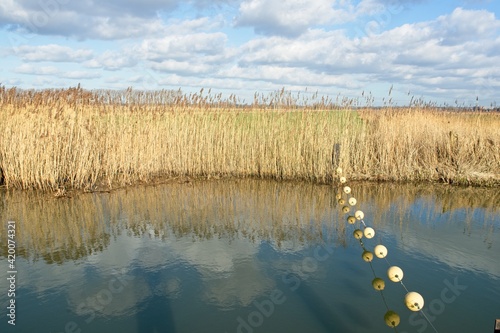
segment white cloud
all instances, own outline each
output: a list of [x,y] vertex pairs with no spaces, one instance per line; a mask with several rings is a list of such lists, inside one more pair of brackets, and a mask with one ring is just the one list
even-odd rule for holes
[[93,51],[89,49],[79,49],[75,50],[69,47],[53,44],[48,44],[46,45],[35,46],[27,45],[22,45],[16,48],[15,52],[23,61],[38,62],[46,61],[55,62],[79,62],[90,59],[93,55]]
[[146,59],[154,60],[163,59],[188,59],[200,55],[214,55],[223,53],[225,44],[227,39],[225,34],[220,32],[215,33],[195,33],[179,35],[172,35],[161,38],[151,39],[146,39],[141,45],[140,50]]
[[[346,38],[342,32],[337,31],[327,32],[319,30],[311,30],[292,41],[283,37],[267,37],[252,40],[242,46],[241,58],[240,63],[250,66],[257,64],[281,64],[285,66],[316,68],[320,65],[334,63],[341,67],[346,66],[346,55],[354,50],[352,41]],[[336,61],[339,57],[343,61]]]
[[496,19],[494,14],[485,10],[465,10],[462,8],[457,8],[449,15],[440,16],[436,21],[436,32],[441,33],[443,36],[442,44],[454,45],[479,39],[485,39],[490,37],[498,36],[498,32],[500,29],[500,22]]
[[94,72],[86,71],[67,71],[69,72],[64,72],[60,74],[60,77],[68,79],[91,79],[100,78],[102,75],[98,73]]
[[311,26],[315,26],[319,24],[338,24],[348,22],[355,17],[343,8],[334,8],[336,1],[326,0],[318,0],[314,1],[304,0],[291,0],[287,1],[277,0],[266,1],[262,0],[246,0],[241,3],[239,10],[239,16],[236,20],[236,26],[249,26],[254,28],[257,33],[261,33],[267,35],[279,35],[291,37],[295,37],[307,31]]
[[230,68],[221,72],[220,75],[230,78],[238,78],[246,80],[250,80],[273,83],[274,89],[278,89],[283,86],[296,87],[303,89],[307,87],[316,86],[330,87],[334,86],[338,88],[361,88],[362,86],[356,81],[352,75],[338,74],[340,75],[332,75],[325,73],[319,73],[303,68],[298,68],[279,66],[263,65],[251,66],[247,68],[237,67]]
[[138,62],[137,57],[133,53],[121,51],[116,51],[108,50],[99,55],[92,59],[84,63],[85,67],[90,68],[101,68],[113,71],[131,67],[135,66]]
[[[52,66],[35,66],[31,64],[23,64],[14,69],[14,71],[19,74],[31,75],[40,76],[53,76],[58,78],[67,79],[76,79],[76,80],[100,78],[101,74],[96,72],[88,71],[79,71],[81,70],[67,71],[61,70],[56,67]],[[39,78],[39,84],[55,83],[47,79]]]
[[18,67],[15,70],[16,73],[24,74],[37,75],[55,75],[59,73],[59,71],[56,67],[50,66],[34,66],[30,64],[23,64]]
[[[448,87],[452,93],[461,96],[473,94],[472,86],[487,81],[489,88],[499,84],[498,76],[494,79],[496,64],[500,63],[500,55],[497,51],[499,46],[498,29],[499,22],[492,13],[485,11],[475,11],[458,8],[450,14],[431,21],[403,25],[379,34],[373,34],[360,39],[349,38],[340,31],[330,31],[310,29],[294,39],[272,36],[253,39],[242,46],[239,67],[230,71],[248,79],[259,79],[286,84],[310,83],[317,86],[329,84],[339,88],[363,87],[374,82],[385,82],[402,86],[411,86],[413,90],[429,96],[441,97],[445,95]],[[456,32],[466,28],[468,35],[455,37]],[[483,21],[472,29],[467,27],[475,21]],[[488,92],[490,98],[494,97],[490,90],[483,87],[478,89]],[[346,83],[342,85],[336,78],[344,78]],[[450,42],[454,37],[455,43]]]
[[211,70],[211,66],[207,64],[201,63],[195,63],[187,61],[166,60],[159,63],[152,64],[152,69],[157,70],[162,72],[166,72],[179,74],[199,76],[203,76],[203,74],[207,73]]
[[253,27],[256,33],[267,35],[275,35],[293,38],[298,36],[309,30],[324,27],[328,30],[340,25],[366,17],[370,17],[374,19],[373,23],[379,28],[383,21],[390,20],[392,16],[401,13],[408,4],[417,1],[379,0],[363,0],[359,1],[341,0],[317,0],[313,1],[301,0],[282,1],[278,0],[246,0],[241,3],[238,16],[235,21],[236,27]]
[[126,4],[116,1],[104,1],[97,3],[91,0],[84,2],[77,2],[55,1],[49,2],[31,0],[22,2],[16,2],[9,0],[0,4],[0,25],[9,26],[12,30],[43,35],[49,35],[68,36],[80,39],[92,38],[97,39],[119,39],[137,37],[153,34],[162,34],[164,26],[162,20],[158,18],[156,12],[162,8],[170,8],[172,4],[167,1],[160,1],[152,0],[145,3],[133,0],[128,0]]
[[153,35],[161,35],[166,32],[163,22],[159,19],[146,19],[129,16],[123,17],[104,17],[94,18],[89,22],[88,27],[85,31],[77,31],[79,26],[75,27],[75,36],[84,35],[83,37],[89,38],[111,40],[117,39],[138,38]]
[[[141,38],[147,36],[161,36],[169,33],[168,26],[162,18],[162,14],[167,17],[184,2],[177,0],[106,0],[100,1],[94,0],[78,1],[56,0],[51,1],[25,0],[21,2],[8,0],[0,2],[0,27],[4,26],[14,31],[44,35],[68,36],[78,39],[99,39],[108,40],[134,38]],[[208,22],[208,18],[203,17],[194,19],[182,21],[180,27],[172,17],[173,28],[178,28],[193,29],[208,29],[213,22]],[[222,0],[211,2],[200,0],[191,0],[190,4],[199,9],[232,3],[232,0]],[[220,21],[220,17],[215,17],[215,21]]]
[[[121,1],[107,0],[93,7],[95,0],[72,2],[44,11],[51,19],[36,27],[35,34],[25,35],[15,32],[38,16],[42,11],[39,0],[7,1],[0,3],[0,24],[12,30],[10,34],[17,38],[10,48],[5,43],[0,52],[10,63],[4,73],[25,74],[21,77],[28,82],[30,75],[36,76],[37,84],[52,84],[38,76],[54,75],[53,84],[81,80],[100,88],[124,85],[157,88],[163,85],[183,87],[216,87],[228,90],[272,90],[282,88],[300,89],[307,87],[336,95],[339,89],[353,94],[377,85],[398,86],[432,98],[454,94],[450,99],[483,90],[490,99],[496,98],[494,89],[500,85],[498,65],[500,61],[500,22],[493,11],[460,8],[424,21],[411,18],[415,23],[395,24],[409,14],[404,8],[428,2],[416,0],[318,0],[314,1],[296,0],[222,0],[218,1],[194,0],[183,2],[176,0]],[[366,19],[377,26],[358,37],[352,37]],[[62,62],[71,63],[71,71],[64,71],[48,65]],[[80,41],[83,46],[71,47],[65,45],[65,38]],[[7,75],[2,81],[19,82]],[[386,15],[391,15],[386,23],[379,20]]]
[[182,35],[189,34],[197,32],[205,32],[213,30],[222,28],[224,24],[224,18],[220,15],[212,17],[200,17],[193,19],[186,19],[182,20],[178,19],[172,19],[168,21],[165,28],[167,34],[178,35]]

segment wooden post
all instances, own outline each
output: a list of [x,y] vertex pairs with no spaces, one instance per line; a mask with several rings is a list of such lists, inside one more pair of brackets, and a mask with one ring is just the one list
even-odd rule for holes
[[331,159],[333,170],[334,170],[341,165],[339,165],[340,159],[340,143],[335,143],[332,148],[332,152]]
[[495,328],[494,333],[500,333],[500,319],[496,319],[495,324]]

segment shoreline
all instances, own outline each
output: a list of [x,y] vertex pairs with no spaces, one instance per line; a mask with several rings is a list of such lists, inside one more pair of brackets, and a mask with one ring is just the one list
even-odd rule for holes
[[[227,182],[254,181],[273,182],[287,184],[306,184],[322,186],[342,186],[336,179],[329,182],[321,181],[313,181],[302,179],[284,179],[253,177],[221,176],[212,176],[196,177],[185,175],[180,176],[168,177],[157,177],[148,181],[139,181],[128,184],[114,184],[110,187],[103,183],[98,184],[92,189],[82,189],[68,188],[61,186],[55,190],[49,189],[27,189],[9,188],[5,185],[0,185],[0,191],[31,193],[57,199],[77,197],[81,195],[91,194],[112,193],[122,191],[132,190],[138,188],[154,187],[171,184],[183,184],[189,186],[199,182]],[[389,185],[440,186],[452,189],[486,189],[500,188],[500,177],[481,179],[465,183],[453,182],[445,182],[441,180],[397,180],[385,179],[376,176],[364,178],[353,176],[350,179],[351,183],[377,185]]]

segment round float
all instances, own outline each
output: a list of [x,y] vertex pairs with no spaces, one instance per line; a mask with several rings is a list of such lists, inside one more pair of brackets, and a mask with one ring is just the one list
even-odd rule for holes
[[375,234],[375,230],[374,229],[370,227],[366,227],[364,230],[364,236],[369,239],[373,238]]
[[388,252],[387,248],[383,245],[379,244],[380,245],[375,246],[374,251],[375,255],[379,258],[384,258],[386,257]]
[[367,250],[366,250],[362,253],[362,257],[365,262],[371,262],[373,259],[373,253]]
[[419,293],[415,292],[408,292],[405,297],[405,303],[408,308],[412,311],[419,311],[423,308],[424,304],[424,300],[422,296]]
[[400,316],[395,312],[391,310],[388,310],[384,316],[384,319],[386,323],[389,327],[393,327],[393,328],[399,325],[400,321]]
[[347,220],[349,224],[355,224],[356,220],[356,219],[355,217],[351,215],[351,216],[348,217]]
[[354,229],[353,235],[355,238],[359,240],[360,239],[363,237],[363,233],[360,229],[356,229],[355,231]]
[[387,274],[389,279],[394,282],[399,282],[403,280],[403,276],[404,276],[402,269],[397,266],[392,266],[388,269]]
[[372,280],[372,285],[374,289],[379,290],[384,290],[385,286],[385,281],[382,279],[377,277]]

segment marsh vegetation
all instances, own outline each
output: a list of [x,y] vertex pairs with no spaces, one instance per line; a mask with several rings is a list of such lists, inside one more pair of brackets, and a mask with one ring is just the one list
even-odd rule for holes
[[334,100],[317,96],[302,98],[282,91],[268,96],[256,96],[252,104],[242,105],[234,95],[227,98],[209,93],[183,94],[179,91],[87,91],[78,87],[59,90],[28,91],[0,86],[0,182],[8,188],[49,190],[64,194],[65,190],[74,189],[90,191],[174,177],[214,178],[225,177],[301,180],[323,183],[333,180],[335,164],[342,166],[351,180],[432,181],[458,184],[495,186],[500,184],[500,114],[492,112],[456,112],[421,103],[411,103],[406,107],[359,107],[359,102],[343,98]]

